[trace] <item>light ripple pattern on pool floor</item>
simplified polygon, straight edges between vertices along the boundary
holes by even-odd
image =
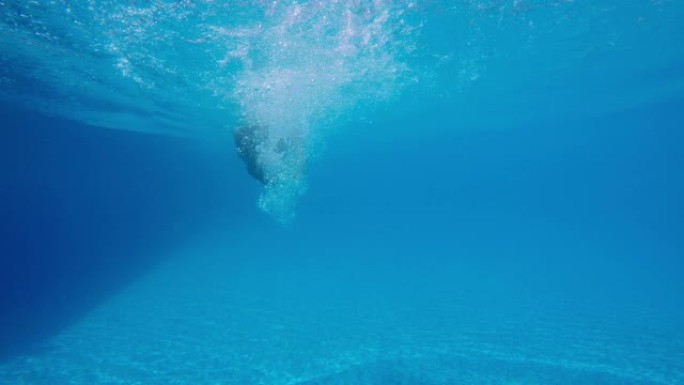
[[[516,287],[490,287],[484,283],[470,283],[465,279],[471,272],[455,268],[449,276],[462,284],[441,286],[434,278],[428,283],[417,277],[410,285],[400,273],[380,272],[362,262],[290,261],[268,266],[247,254],[240,264],[208,263],[199,257],[176,260],[132,286],[45,346],[42,353],[20,357],[0,366],[0,384],[63,385],[273,384],[277,385],[396,384],[599,384],[672,385],[684,383],[684,337],[672,322],[645,307],[626,308],[621,304],[611,309],[599,304],[566,301],[538,306],[544,295],[520,296]]]

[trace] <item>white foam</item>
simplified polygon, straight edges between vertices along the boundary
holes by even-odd
[[[227,50],[223,64],[239,69],[234,77],[233,93],[228,96],[240,106],[244,124],[266,127],[266,140],[260,148],[259,161],[264,170],[267,182],[260,200],[260,207],[283,222],[293,218],[295,201],[306,189],[304,170],[311,153],[311,142],[327,125],[349,113],[361,102],[376,103],[392,99],[410,77],[410,70],[403,57],[411,48],[411,37],[417,30],[415,26],[409,27],[403,17],[410,5],[384,1],[315,1],[303,3],[275,1],[264,8],[264,17],[254,21],[254,25],[230,29],[220,26],[211,26],[212,39],[225,39]],[[275,150],[282,142],[287,144],[287,151]]]

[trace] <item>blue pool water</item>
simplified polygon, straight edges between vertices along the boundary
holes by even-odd
[[[604,1],[569,0],[315,1],[185,1],[0,0],[0,385],[265,384],[285,385],[390,384],[602,384],[676,385],[684,383],[684,46],[684,3],[666,0]]]

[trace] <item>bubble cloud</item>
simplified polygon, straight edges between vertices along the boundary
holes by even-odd
[[[253,25],[232,29],[212,25],[209,30],[214,40],[223,40],[227,48],[219,64],[234,75],[227,78],[232,84],[219,87],[234,90],[227,96],[240,106],[242,124],[237,129],[245,126],[260,127],[261,134],[254,161],[263,172],[264,190],[259,201],[260,208],[286,223],[293,218],[295,201],[306,189],[305,172],[314,139],[327,124],[352,110],[358,103],[377,103],[393,98],[408,78],[410,70],[402,58],[410,52],[410,37],[418,26],[410,26],[405,17],[413,4],[384,1],[338,1],[284,2],[274,1],[260,10],[264,14],[255,20]]]

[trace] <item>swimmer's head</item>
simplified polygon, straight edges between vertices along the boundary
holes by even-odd
[[[296,178],[300,178],[304,176],[306,168],[306,157],[304,151],[304,141],[300,138],[279,138],[273,143],[269,143],[269,133],[266,127],[261,125],[248,125],[237,128],[234,132],[234,138],[237,152],[239,156],[245,163],[248,171],[250,175],[265,185],[278,181],[283,173],[273,173],[277,168],[271,169],[271,176],[269,177],[264,164],[264,153],[274,155],[280,160],[281,165],[290,162],[296,164],[294,173],[286,173],[289,177]]]
[[[263,127],[256,125],[251,125],[249,126],[243,126],[234,130],[234,139],[238,155],[245,163],[249,174],[263,184],[266,184],[263,168],[259,161],[259,156],[258,149],[265,139],[265,130]]]

